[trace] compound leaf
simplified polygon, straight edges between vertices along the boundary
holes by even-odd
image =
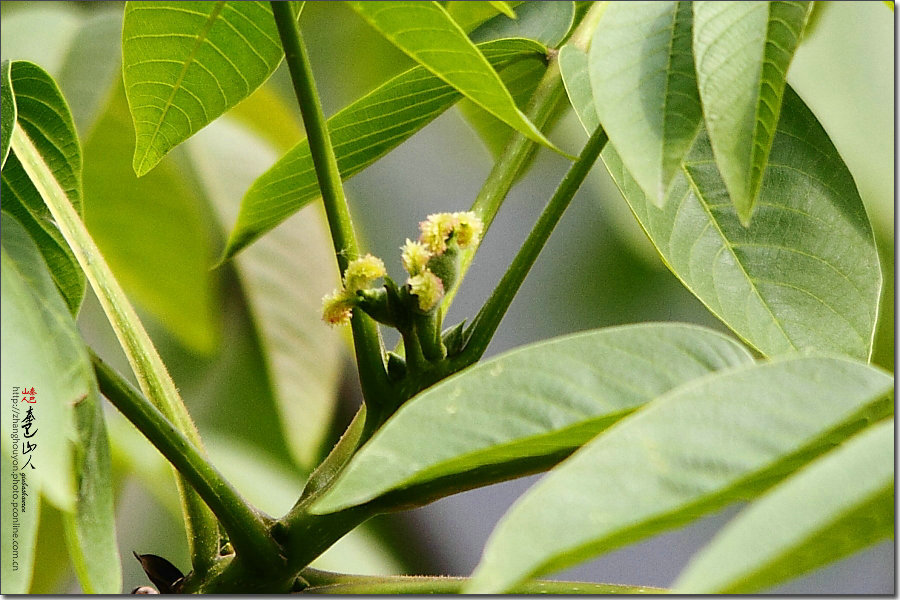
[[[197,2],[169,1],[165,2],[130,2],[126,4],[122,35],[123,69],[127,95],[136,133],[133,169],[139,177],[153,168],[165,154],[250,94],[268,78],[282,60],[283,53],[271,9],[266,2]]]
[[[813,2],[805,1],[759,1],[693,2],[694,21],[693,46],[697,77],[705,121],[713,151],[726,188],[743,224],[749,223],[758,196],[779,120],[787,70],[799,43]]]
[[[408,403],[356,454],[334,487],[314,507],[315,511],[330,512],[363,503],[391,491],[440,482],[458,476],[469,477],[461,484],[473,486],[472,473],[480,469],[495,481],[547,468],[635,409],[681,384],[719,369],[751,362],[748,353],[735,342],[707,329],[677,324],[650,324],[606,329],[566,337],[525,347],[471,368],[432,387]]]
[[[702,116],[691,50],[691,2],[611,2],[600,19],[592,39],[590,53],[590,77],[597,114],[614,147],[625,165],[647,195],[659,206],[664,201],[667,188],[676,174],[702,123]]]
[[[788,88],[760,194],[756,216],[750,227],[743,227],[719,174],[708,137],[701,133],[685,162],[684,173],[675,178],[665,209],[658,209],[640,190],[614,151],[604,151],[603,158],[625,198],[669,267],[708,308],[744,339],[769,357],[796,349],[843,353],[865,360],[871,353],[881,285],[881,275],[872,230],[851,174],[825,132],[801,99]]]
[[[595,438],[552,471],[521,497],[501,520],[490,537],[481,560],[466,591],[476,593],[499,593],[528,578],[557,570],[690,521],[739,499],[750,499],[871,422],[893,413],[893,378],[881,371],[850,359],[794,356],[769,363],[754,364],[716,373],[677,388]]]
[[[31,139],[78,212],[82,214],[82,156],[74,124],[66,102],[53,78],[38,65],[25,61],[13,61],[10,65],[10,75],[16,110],[17,126]],[[14,151],[10,149],[2,171],[3,209],[15,216],[37,243],[55,281],[73,314],[77,314],[85,291],[85,278],[65,240],[53,220],[39,193],[23,169]]]
[[[449,85],[423,67],[416,67],[397,76],[343,109],[328,119],[328,127],[342,177],[346,179],[372,164],[433,120],[460,99],[460,94]],[[225,251],[225,258],[229,258],[320,195],[308,142],[304,139],[280,159],[248,189]],[[489,61],[498,68],[523,59],[543,56],[547,49],[533,41],[521,39],[505,39],[483,44],[480,48]]]
[[[810,571],[892,535],[894,524],[894,420],[888,419],[858,434],[839,447],[811,463],[775,487],[734,518],[691,562],[675,583],[677,591],[690,594],[727,593],[753,593]]]
[[[507,124],[535,141],[555,150],[557,149],[519,109],[500,78],[485,57],[438,2],[404,1],[355,1],[349,3],[363,18],[387,39],[425,68],[452,86],[462,94]]]

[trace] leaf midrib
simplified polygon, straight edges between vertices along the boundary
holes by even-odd
[[[182,89],[182,84],[189,68],[194,62],[199,49],[206,40],[213,25],[226,5],[225,1],[221,0],[217,2],[198,33],[190,53],[183,63],[181,71],[173,86],[148,143],[145,148],[136,172],[139,176],[146,173],[144,167],[150,152],[154,145],[163,123],[174,101],[174,98],[178,91]]]
[[[725,248],[730,253],[745,279],[769,315],[771,319],[793,350],[799,349],[776,317],[770,305],[761,294],[754,281],[749,275],[740,259],[734,250],[729,239],[722,230],[719,223],[711,212],[702,193],[687,168],[682,168],[683,172],[690,185],[691,191],[696,195],[698,202],[708,217],[711,224],[715,229]],[[751,345],[765,355],[769,355],[751,341],[747,340]],[[685,167],[693,163],[684,162]]]

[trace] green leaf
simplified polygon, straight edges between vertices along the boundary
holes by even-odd
[[[813,462],[768,492],[730,522],[691,562],[674,585],[680,592],[691,594],[724,593],[754,593],[805,573],[888,537],[892,537],[894,525],[894,420],[888,419],[858,434],[839,447]]]
[[[2,213],[4,272],[4,308],[18,312],[4,318],[4,335],[10,327],[17,343],[10,348],[5,334],[3,343],[7,358],[21,352],[8,372],[4,369],[4,381],[24,384],[37,392],[35,405],[19,403],[20,410],[33,407],[37,429],[32,441],[37,443],[32,461],[34,469],[18,469],[29,474],[33,507],[41,493],[62,510],[68,526],[67,540],[83,589],[88,593],[119,593],[121,589],[121,570],[116,543],[108,446],[98,390],[88,356],[75,324],[55,286],[36,245],[21,225],[10,215]],[[17,299],[8,300],[6,293],[17,294],[19,282],[6,280],[7,269],[11,277],[20,276],[34,306],[29,317],[43,320],[43,326],[20,314],[16,307]],[[21,347],[30,341],[38,348],[37,354],[30,354]]]
[[[461,94],[423,67],[416,67],[390,80],[332,116],[328,121],[328,127],[342,177],[346,179],[372,164],[415,133],[459,100]],[[244,198],[237,221],[228,241],[224,257],[229,258],[320,195],[308,143],[304,139],[278,161],[251,186]],[[511,39],[486,43],[480,47],[492,65],[501,67],[526,58],[543,56],[546,49],[535,42],[527,40]]]
[[[451,0],[443,5],[450,16],[464,31],[469,32],[485,21],[496,16],[498,13],[497,9],[488,1],[474,0]],[[506,4],[514,5],[521,4],[517,2],[511,2]]]
[[[591,85],[588,55],[574,44],[567,44],[561,48],[558,58],[561,73],[570,103],[583,127],[590,134],[601,124],[596,111]]]
[[[84,145],[85,164],[84,185],[87,207],[85,223],[117,279],[135,302],[150,313],[186,347],[203,354],[213,352],[220,338],[220,295],[217,283],[218,273],[208,270],[214,256],[212,233],[206,222],[202,196],[189,174],[186,154],[178,150],[163,159],[153,171],[140,178],[135,177],[130,159],[134,136],[123,88],[120,82]]]
[[[77,257],[79,265],[84,271],[137,377],[142,391],[193,444],[202,449],[202,442],[173,381],[136,313],[86,228],[51,167],[50,163],[22,128],[15,128],[10,146],[21,161],[24,170],[46,204],[66,241]],[[189,544],[196,564],[217,552],[218,526],[211,512],[190,487],[183,481],[180,490],[185,510]]]
[[[573,2],[525,2],[515,8],[518,18],[514,21],[502,15],[492,18],[471,33],[470,37],[475,43],[513,37],[532,39],[550,48],[556,48],[565,37],[574,22],[575,8]],[[513,129],[468,99],[464,99],[458,104],[462,115],[483,141],[493,157],[498,158],[514,133]],[[515,63],[500,71],[500,77],[518,107],[524,110],[547,69],[547,61],[541,56]],[[564,103],[559,103],[551,122],[560,116],[565,107]]]
[[[139,177],[153,168],[165,154],[246,97],[269,77],[281,61],[283,54],[270,6],[263,2],[170,2],[127,2],[125,10],[122,43],[123,68],[127,94],[136,134],[133,168]]]
[[[283,223],[237,258],[235,264],[260,341],[284,436],[298,465],[310,472],[317,464],[335,413],[342,366],[342,340],[339,333],[325,326],[321,319],[321,298],[340,284],[327,229],[318,207],[311,206]],[[242,127],[220,120],[188,145],[199,175],[224,227],[235,218],[241,194],[275,157],[272,149]]]
[[[683,383],[716,370],[750,362],[750,356],[741,346],[720,334],[693,326],[670,324],[650,324],[606,329],[566,337],[519,349],[465,371],[434,386],[403,406],[354,457],[338,481],[314,507],[315,512],[331,512],[366,502],[388,492],[460,477],[460,486],[477,486],[475,473],[486,474],[492,482],[547,468],[635,409]]]
[[[64,62],[55,77],[70,107],[73,120],[80,135],[85,138],[101,115],[109,98],[121,76],[121,55],[120,51],[122,20],[121,10],[104,10],[84,20],[77,30],[64,55]]]
[[[28,593],[34,571],[36,539],[40,516],[40,499],[36,484],[29,484],[31,500],[27,503],[25,514],[19,510],[13,510],[12,506],[21,502],[20,493],[20,485],[16,484],[14,488],[12,476],[13,468],[10,455],[4,448],[0,462],[4,484],[0,493],[6,514],[0,521],[0,530],[3,534],[4,544],[4,559],[0,568],[1,579],[0,590],[4,594],[24,594]],[[4,397],[9,391],[4,384]]]
[[[53,79],[40,67],[27,61],[13,61],[10,68],[12,88],[15,100],[18,127],[28,135],[46,160],[49,168],[64,190],[69,195],[76,210],[81,213],[82,184],[81,179],[82,157],[75,128],[66,103]],[[85,279],[73,255],[55,224],[41,197],[23,169],[14,151],[10,150],[2,171],[2,183],[3,209],[15,216],[37,243],[55,281],[73,314],[77,314],[85,291]]]
[[[122,9],[101,9],[95,12],[73,11],[71,7],[52,4],[42,6],[38,9],[22,11],[3,21],[2,45],[4,58],[28,60],[40,65],[56,80],[68,104],[79,135],[85,136],[99,116],[117,78],[121,72],[121,31]],[[34,31],[40,31],[42,35],[36,37]]]
[[[121,82],[121,8],[82,19],[68,11],[58,8],[24,13],[20,18],[4,21],[4,51],[13,56],[42,56],[54,65],[60,88],[69,102],[76,128],[83,134],[85,211],[85,223],[129,295],[176,336],[183,345],[199,353],[208,353],[218,341],[220,325],[216,317],[220,299],[213,281],[217,274],[207,271],[213,257],[211,237],[202,210],[202,200],[188,176],[181,153],[164,160],[155,171],[138,180],[130,162],[135,134]],[[29,47],[29,31],[48,30],[54,34],[54,44],[38,49]]]
[[[90,392],[90,381],[84,370],[84,351],[72,317],[49,275],[36,245],[22,226],[11,216],[4,212],[0,215],[2,234],[2,297],[3,315],[2,338],[2,368],[3,398],[13,399],[14,387],[36,390],[34,405],[17,398],[12,411],[3,418],[3,452],[14,457],[12,465],[16,472],[27,472],[32,507],[41,493],[59,509],[73,511],[75,503],[75,480],[72,467],[72,448],[69,441],[75,433],[71,406]],[[22,422],[29,408],[33,409],[32,438],[26,440]],[[26,454],[26,441],[36,447]],[[10,438],[15,430],[16,438]]]
[[[109,443],[99,394],[89,362],[85,362],[87,371],[92,380],[90,392],[74,408],[77,437],[74,443],[76,487],[76,505],[74,513],[64,513],[66,542],[75,567],[75,571],[84,593],[119,594],[122,590],[122,569],[116,537],[114,508]]]
[[[459,101],[458,107],[462,115],[488,149],[494,159],[498,158],[515,132],[505,124],[467,99]],[[546,62],[541,58],[530,58],[525,60],[514,63],[500,72],[500,76],[518,106],[525,107],[547,70]]]
[[[44,499],[41,498],[39,512],[40,516],[34,553],[34,564],[39,566],[32,574],[28,594],[49,594],[58,593],[71,587],[72,572],[70,556],[65,544],[61,542],[66,534],[62,516],[64,513],[55,508]]]
[[[842,358],[794,357],[773,362],[751,365],[717,373],[677,388],[600,435],[547,475],[512,506],[491,535],[468,592],[499,593],[530,577],[557,570],[698,518],[739,499],[749,499],[870,422],[893,412],[893,379],[882,371]]]
[[[0,94],[2,94],[2,110],[0,110],[0,122],[2,122],[2,149],[0,149],[0,153],[2,153],[2,164],[5,165],[9,149],[10,141],[15,123],[16,119],[16,106],[12,91],[10,69],[10,65],[9,61],[3,61],[0,74]]]
[[[707,136],[699,135],[685,168],[694,175],[677,174],[664,210],[656,208],[632,178],[613,149],[608,147],[601,156],[642,226],[668,266],[706,306],[746,341],[768,356],[799,348],[834,350],[863,358],[870,357],[881,283],[878,259],[870,226],[853,179],[824,130],[799,97],[788,86],[782,114],[761,193],[760,221],[749,228],[741,227],[716,170]],[[591,132],[599,123],[589,101],[591,90],[586,84],[586,56],[575,47],[565,46],[560,55],[560,65],[570,99],[587,132]]]
[[[593,35],[589,57],[590,77],[597,114],[613,145],[626,167],[647,195],[660,207],[667,191],[703,121],[691,49],[691,1],[669,2],[611,3],[604,12]]]
[[[489,4],[502,14],[511,19],[517,19],[517,15],[512,8],[507,2],[503,1],[489,1]]]
[[[466,97],[527,137],[554,150],[559,151],[519,109],[498,75],[486,58],[437,2],[405,1],[348,2],[364,19],[392,43],[424,67],[452,86]]]
[[[575,14],[574,2],[568,1],[553,2],[523,2],[514,8],[515,20],[511,20],[507,15],[499,15],[486,21],[470,33],[469,37],[475,44],[506,38],[523,38],[533,40],[549,48],[557,48],[573,25]]]
[[[81,13],[69,5],[49,4],[30,5],[36,9],[19,11],[4,17],[0,23],[0,47],[4,60],[27,60],[40,65],[54,76],[58,74],[64,61],[65,51],[70,45],[82,22]]]
[[[694,17],[693,46],[699,90],[706,124],[716,161],[731,199],[743,224],[748,225],[759,194],[781,109],[786,73],[800,40],[812,3],[807,1],[739,2],[735,1],[721,2],[698,1],[693,3]]]
[[[686,160],[685,173],[676,177],[664,210],[657,209],[640,190],[613,151],[606,150],[602,156],[615,181],[667,265],[706,306],[739,335],[765,355],[772,356],[796,349],[836,352],[867,360],[871,353],[881,282],[880,270],[872,231],[851,174],[819,123],[797,95],[788,88],[764,180],[756,217],[749,229],[742,226],[716,168],[708,138],[701,134]]]

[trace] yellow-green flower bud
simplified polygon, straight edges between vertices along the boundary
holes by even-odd
[[[416,275],[424,271],[428,262],[432,255],[425,244],[407,239],[405,245],[401,247],[402,253],[401,258],[404,269],[411,275]]]
[[[326,295],[323,299],[323,320],[332,326],[349,324],[352,316],[352,309],[356,302],[355,295],[344,290],[335,290],[332,294]]]
[[[446,241],[453,232],[457,224],[457,220],[452,213],[437,213],[428,216],[425,221],[420,222],[420,231],[421,233],[419,241],[425,245],[434,255],[441,255],[447,249]]]
[[[418,297],[418,309],[424,312],[429,312],[434,308],[444,295],[444,287],[441,279],[429,270],[425,270],[419,274],[411,277],[406,282],[410,287],[410,293]]]
[[[459,247],[464,249],[478,244],[483,231],[484,226],[482,221],[473,211],[452,213],[457,223],[455,230],[456,239]]]
[[[352,261],[348,266],[344,274],[344,286],[345,290],[352,294],[358,291],[369,288],[374,281],[386,274],[385,266],[382,260],[369,254]]]

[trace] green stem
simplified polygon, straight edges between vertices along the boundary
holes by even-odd
[[[519,132],[515,132],[497,160],[475,199],[471,208],[482,220],[487,231],[501,205],[522,171],[538,148],[538,144]],[[564,98],[565,92],[557,60],[552,57],[546,71],[538,85],[525,112],[538,129],[543,129],[550,120],[557,106]],[[465,276],[477,251],[477,247],[461,252],[458,276],[454,286],[445,296],[441,305],[441,315],[445,314],[453,300],[462,280]]]
[[[340,271],[344,273],[350,261],[358,257],[359,250],[348,205],[344,193],[339,169],[331,142],[306,49],[289,2],[271,1],[271,6],[282,43],[307,136]],[[392,393],[383,359],[384,349],[376,323],[362,311],[356,310],[351,321],[358,369],[363,394],[370,407],[370,416],[376,416],[379,407]]]
[[[578,159],[572,166],[542,213],[531,232],[498,285],[475,319],[470,327],[471,334],[459,360],[464,364],[471,364],[481,357],[518,290],[556,225],[604,147],[608,139],[604,130],[599,126],[587,142]]]
[[[478,194],[471,208],[484,222],[486,232],[510,190],[538,148],[536,143],[517,131],[508,142]],[[559,104],[566,101],[565,90],[555,52],[550,57],[548,67],[531,98],[525,112],[529,119],[541,130],[547,125],[555,113]],[[571,35],[569,42],[585,50],[599,19],[607,7],[608,2],[595,2],[584,16]],[[455,285],[447,294],[441,303],[441,316],[446,313],[477,251],[477,247],[462,252],[458,277]]]
[[[424,357],[430,361],[437,361],[443,359],[446,353],[441,343],[440,330],[437,320],[437,314],[434,312],[430,314],[422,315],[418,314],[414,316],[415,334],[421,346]]]
[[[64,191],[32,142],[21,128],[15,127],[11,142],[11,147],[50,211],[53,218],[91,285],[124,351],[144,395],[198,448],[202,449],[202,441],[163,362],[128,299]],[[215,518],[199,497],[178,477],[179,488],[194,572],[201,575],[212,567],[218,555],[218,526]]]
[[[294,90],[300,106],[301,114],[309,143],[314,166],[323,200],[339,266],[342,274],[350,261],[358,257],[358,247],[350,213],[344,194],[339,170],[328,132],[307,52],[289,2],[270,2],[285,54],[285,58],[292,78]]]
[[[351,595],[364,594],[457,594],[461,593],[468,579],[463,577],[427,576],[367,576],[336,573],[307,568],[300,573],[311,586],[302,593]],[[525,582],[510,591],[514,594],[632,594],[639,593],[654,594],[667,593],[665,589],[640,586],[562,581],[539,581]]]
[[[317,496],[327,489],[350,459],[361,442],[363,427],[366,420],[366,407],[362,406],[358,411],[335,446],[323,461],[311,474],[308,479],[300,498],[292,511],[281,520],[286,524],[290,525],[292,516],[310,497]]]
[[[266,520],[241,498],[239,494],[183,434],[154,406],[113,369],[91,351],[91,357],[101,392],[154,445],[201,497],[219,520],[228,535],[237,555],[260,571],[271,570],[284,562],[273,538],[269,535]]]

